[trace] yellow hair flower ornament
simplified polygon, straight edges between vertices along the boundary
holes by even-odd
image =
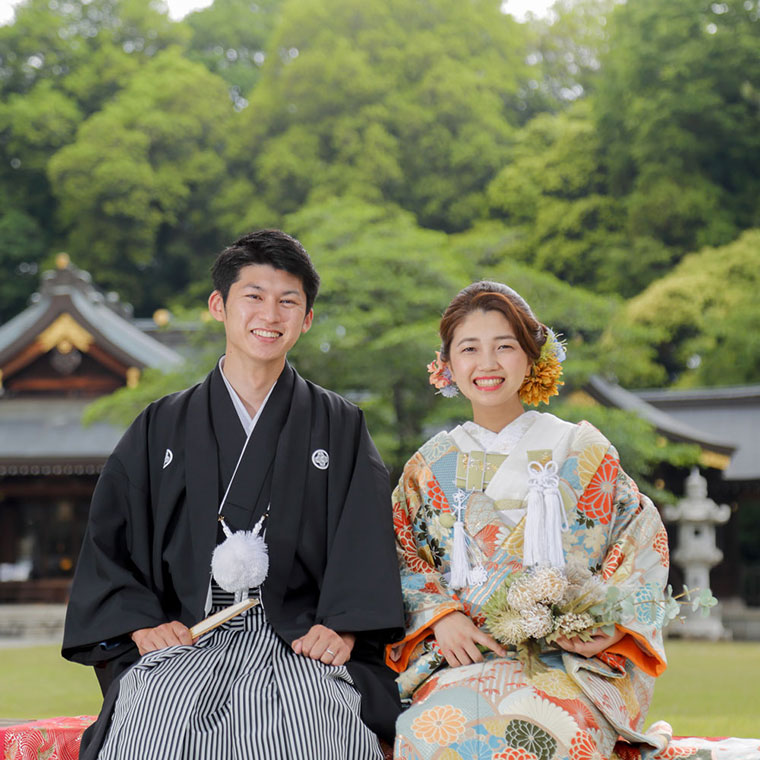
[[[542,403],[548,404],[551,397],[559,394],[559,386],[564,384],[560,379],[562,372],[561,364],[566,357],[565,345],[550,328],[547,328],[547,337],[538,359],[534,363],[528,376],[522,384],[518,392],[519,398],[525,403],[536,406]]]

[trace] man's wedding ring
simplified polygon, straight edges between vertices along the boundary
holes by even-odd
[[[333,650],[329,649],[326,649],[326,653],[330,654],[331,655],[335,656],[335,651],[334,653]]]

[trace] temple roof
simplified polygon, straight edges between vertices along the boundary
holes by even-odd
[[[717,388],[700,388],[684,390],[656,390],[636,391],[636,397],[672,419],[702,431],[708,431],[713,438],[732,441],[736,449],[724,474],[725,480],[760,480],[760,384]]]
[[[3,433],[0,437],[0,475],[94,474],[98,472],[125,430],[105,422],[96,422],[87,427],[82,426],[81,419],[84,409],[90,401],[86,399],[65,398],[61,399],[48,398],[38,399],[3,399],[0,403],[0,422]]]
[[[598,376],[593,376],[586,386],[586,391],[602,404],[634,412],[650,422],[657,430],[670,440],[698,444],[703,452],[702,463],[722,470],[725,480],[760,480],[760,385],[717,388],[701,388],[685,390],[651,390],[629,391]]]
[[[153,367],[168,370],[179,366],[184,360],[178,353],[144,332],[133,323],[130,306],[121,302],[115,293],[104,294],[93,285],[89,274],[71,265],[67,257],[60,257],[57,270],[43,272],[40,290],[32,296],[29,307],[0,327],[0,369],[4,383],[42,356],[57,352],[65,357],[73,352],[80,357],[86,355],[116,377],[115,382],[123,386],[128,380],[128,370],[136,372]],[[55,357],[62,372],[72,365],[72,359]]]
[[[61,254],[56,261],[57,269],[42,273],[39,291],[32,296],[26,309],[0,327],[0,475],[90,474],[98,472],[123,433],[125,428],[100,421],[86,427],[80,422],[84,409],[93,399],[125,386],[138,384],[142,369],[157,368],[165,371],[180,367],[184,360],[181,355],[155,338],[133,319],[131,306],[122,302],[116,293],[104,293],[93,285],[89,274],[71,265],[67,255]]]

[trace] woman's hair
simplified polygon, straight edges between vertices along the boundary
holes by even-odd
[[[442,344],[440,355],[443,360],[448,362],[450,349],[455,329],[467,315],[475,311],[497,311],[503,314],[515,332],[516,339],[531,361],[536,361],[547,338],[547,328],[536,319],[528,304],[516,291],[501,283],[490,281],[480,281],[467,286],[456,295],[443,314],[439,328]]]

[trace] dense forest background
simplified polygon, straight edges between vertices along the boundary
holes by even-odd
[[[304,374],[357,400],[366,410],[374,436],[391,467],[397,469],[435,422],[466,411],[461,402],[445,402],[430,391],[424,366],[436,350],[436,321],[453,294],[469,281],[486,276],[507,282],[526,296],[539,317],[569,340],[564,414],[591,418],[620,445],[628,470],[645,479],[661,461],[685,464],[696,456],[693,448],[666,444],[642,423],[611,411],[585,409],[571,392],[597,371],[628,387],[723,385],[760,381],[760,5],[759,0],[627,0],[559,0],[551,17],[519,23],[490,0],[222,0],[175,23],[160,3],[147,0],[27,0],[0,32],[0,294],[0,323],[21,311],[55,253],[64,250],[105,289],[117,291],[142,316],[167,306],[177,319],[198,321],[209,289],[209,266],[216,252],[250,228],[279,226],[302,240],[324,278],[314,329],[292,356]],[[146,376],[141,388],[108,403],[115,415],[207,371],[211,358],[200,360],[181,377]]]

